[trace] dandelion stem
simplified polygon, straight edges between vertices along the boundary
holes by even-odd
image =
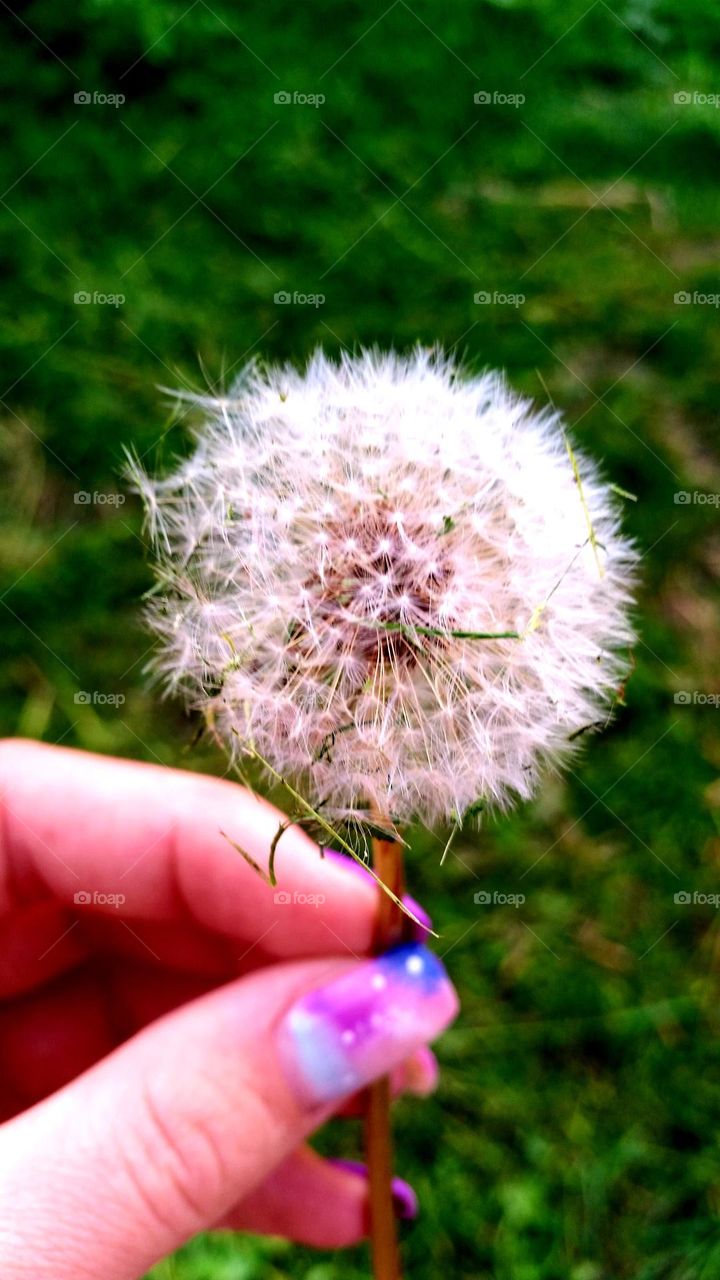
[[[345,852],[362,865],[365,870],[374,878],[383,891],[383,895],[388,897],[400,913],[421,927],[425,927],[408,906],[402,902],[399,896],[395,895],[391,886],[380,877],[374,869],[370,867],[338,830],[329,823],[255,748],[245,742],[242,747],[245,753],[259,762],[276,782],[282,785],[292,797],[302,811],[315,821],[322,830]],[[231,840],[230,842],[249,861],[248,855]],[[431,929],[432,936],[438,937]],[[392,822],[386,824],[392,827]]]
[[[390,1112],[391,1094],[389,1077],[372,1084],[366,1092],[366,1150],[369,1178],[372,1259],[375,1280],[400,1280],[402,1274],[392,1196],[392,1142]],[[408,934],[408,918],[398,904],[402,899],[404,880],[402,847],[398,842],[375,838],[372,842],[374,873],[390,892],[380,895],[375,935],[375,949],[380,952],[402,941]]]

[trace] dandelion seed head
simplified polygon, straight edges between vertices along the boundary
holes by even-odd
[[[590,459],[568,452],[559,417],[517,397],[497,374],[466,376],[448,356],[419,349],[407,357],[366,351],[334,363],[318,351],[305,369],[250,367],[224,399],[201,398],[205,416],[192,456],[168,477],[154,481],[136,469],[135,480],[144,500],[162,588],[150,604],[150,623],[162,641],[156,668],[168,686],[208,714],[233,756],[249,744],[326,813],[342,818],[375,810],[401,822],[418,817],[429,824],[456,818],[477,802],[501,808],[532,794],[545,770],[558,767],[578,750],[585,728],[609,717],[619,685],[627,673],[635,551],[621,531],[615,497]]]

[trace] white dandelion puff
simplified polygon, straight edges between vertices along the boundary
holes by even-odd
[[[497,374],[468,377],[443,353],[418,350],[408,357],[367,351],[333,362],[318,351],[302,374],[291,367],[250,367],[226,398],[198,398],[205,415],[192,456],[165,479],[151,480],[135,467],[134,476],[146,504],[160,582],[150,607],[150,623],[162,641],[156,667],[170,689],[182,691],[189,705],[210,715],[233,756],[249,746],[328,814],[340,819],[375,812],[396,820],[456,821],[476,804],[499,808],[531,795],[544,771],[572,757],[588,728],[608,719],[628,665],[633,633],[628,617],[637,555],[621,531],[616,499],[592,462],[569,448],[558,415],[516,397]]]

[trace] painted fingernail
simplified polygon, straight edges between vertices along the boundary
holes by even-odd
[[[324,858],[364,879],[372,881],[372,878],[368,869],[359,861],[347,854],[340,851],[325,847],[322,851]]]
[[[418,1048],[435,1039],[458,1013],[458,998],[439,959],[419,943],[413,942],[395,948],[350,970],[324,987],[309,992],[293,1005],[281,1022],[278,1033],[280,1058],[291,1086],[304,1105],[319,1105],[347,1096],[390,1071]]]
[[[412,1186],[403,1179],[393,1176],[392,1183],[392,1198],[396,1216],[402,1220],[412,1220],[417,1217],[419,1210],[418,1198]],[[333,1166],[361,1177],[367,1181],[369,1175],[367,1166],[360,1162],[337,1158],[329,1161]]]
[[[414,940],[422,942],[427,940],[427,933],[432,930],[432,919],[424,908],[419,904],[415,898],[409,895],[404,895],[402,900],[404,905],[411,911],[416,918],[416,921],[409,921],[412,927]]]
[[[402,899],[403,903],[414,915],[417,920],[407,919],[408,929],[413,940],[422,942],[427,941],[427,933],[432,930],[432,921],[429,915],[416,899],[409,895],[404,895]],[[373,882],[369,871],[358,861],[346,854],[326,847],[323,851],[324,857],[347,870],[368,881]]]

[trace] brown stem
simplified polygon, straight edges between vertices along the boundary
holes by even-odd
[[[372,1085],[366,1092],[366,1147],[369,1181],[372,1259],[375,1280],[401,1280],[402,1273],[398,1247],[396,1221],[392,1198],[392,1144],[390,1114],[390,1083],[387,1077]],[[373,839],[373,867],[378,876],[398,898],[403,898],[404,884],[402,846],[394,841]],[[401,941],[406,933],[407,918],[397,904],[385,893],[381,893],[375,935],[375,950],[380,952]]]

